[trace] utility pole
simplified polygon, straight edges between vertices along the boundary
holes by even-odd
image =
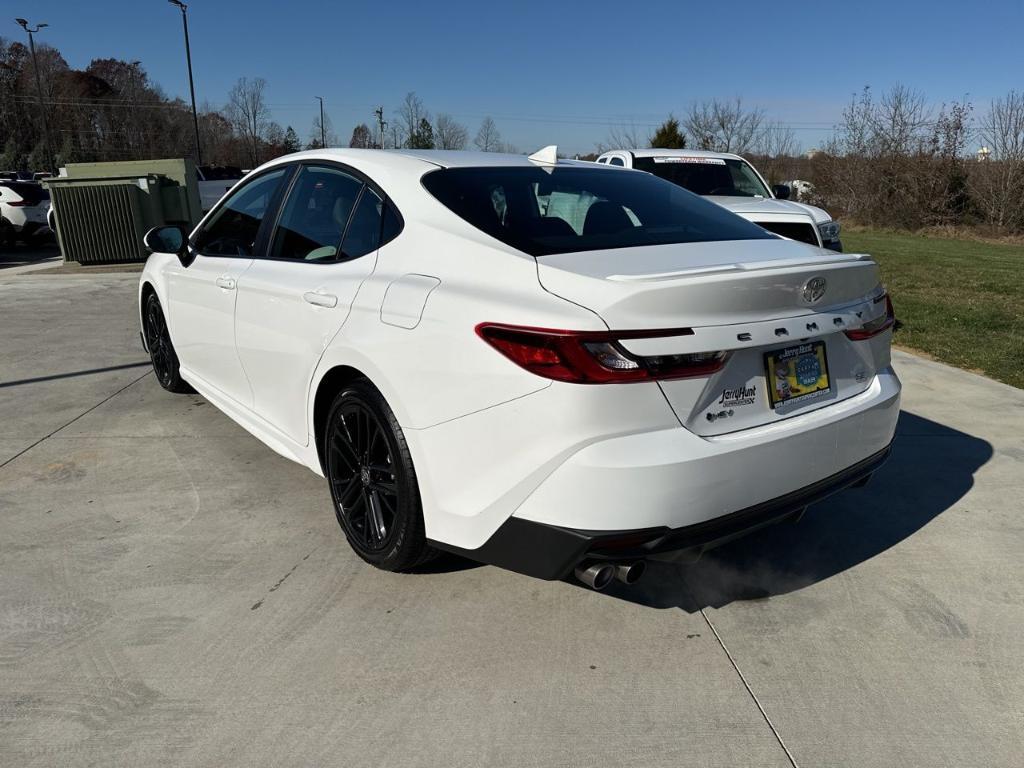
[[[324,120],[324,115],[323,98],[319,96],[314,97],[319,100],[320,106],[320,118],[321,140],[321,148],[326,148],[326,132]]]
[[[197,165],[202,165],[201,148],[199,128],[194,87],[193,73],[191,59],[189,35],[187,17],[187,5],[180,0],[167,0],[172,4],[178,6],[181,12],[182,16],[186,54],[194,129],[196,160]]]
[[[376,117],[379,129],[380,143],[380,148],[384,150],[384,131],[388,124],[383,119],[383,107],[379,106],[374,112],[375,117]]]
[[[33,35],[49,25],[41,22],[31,29],[26,19],[19,18],[15,20],[28,34],[35,75],[36,89],[44,140],[44,150],[46,154],[47,170],[55,173],[54,157],[50,140],[40,76]]]

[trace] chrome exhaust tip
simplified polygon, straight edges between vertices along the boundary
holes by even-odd
[[[574,573],[577,579],[588,586],[597,591],[605,589],[616,575],[616,566],[610,563],[604,562],[593,562],[589,564],[585,563],[575,566]]]
[[[629,585],[635,584],[644,574],[646,570],[646,562],[642,560],[632,562],[616,564],[614,577],[624,584]]]

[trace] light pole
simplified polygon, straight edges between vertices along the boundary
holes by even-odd
[[[321,148],[326,148],[326,132],[324,120],[324,115],[323,98],[319,96],[314,97],[319,100],[320,106],[320,118],[321,140]]]
[[[36,84],[38,104],[42,126],[48,170],[54,171],[52,147],[50,141],[40,76],[33,35],[49,25],[41,22],[31,29],[26,19],[19,18],[15,20],[28,34]]]
[[[373,111],[378,123],[380,140],[380,149],[384,149],[384,132],[387,126],[387,122],[383,118],[383,107],[379,106]]]
[[[195,96],[193,75],[190,51],[190,46],[187,17],[187,5],[180,0],[167,0],[172,4],[178,6],[181,12],[182,16],[186,54],[194,128],[195,138],[195,148],[197,165],[202,165],[200,137],[199,130]]]

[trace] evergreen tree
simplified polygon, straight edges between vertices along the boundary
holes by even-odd
[[[365,123],[355,126],[353,131],[349,146],[355,148],[373,148],[374,146],[369,128]]]
[[[655,132],[649,141],[652,148],[678,149],[682,149],[686,147],[686,138],[680,129],[680,123],[671,113],[666,120]]]
[[[289,125],[286,129],[283,139],[282,146],[286,154],[299,151],[302,147],[299,139],[294,129]]]
[[[413,149],[433,149],[435,145],[433,129],[429,121],[425,117],[420,119],[418,126],[410,138],[409,146]]]

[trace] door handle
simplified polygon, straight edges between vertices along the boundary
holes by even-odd
[[[221,288],[228,290],[234,290],[236,286],[236,282],[235,279],[228,277],[222,277],[224,276],[216,278],[216,285]]]
[[[306,302],[313,305],[331,308],[335,307],[338,302],[338,297],[334,295],[316,292],[307,292],[302,296]]]

